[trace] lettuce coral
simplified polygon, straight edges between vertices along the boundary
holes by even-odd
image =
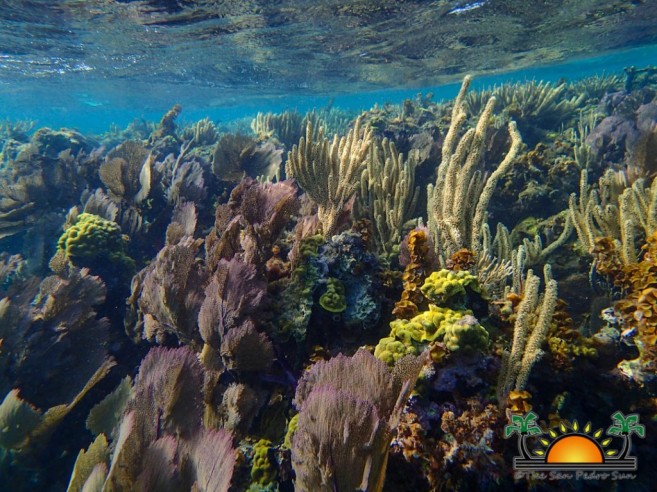
[[[422,294],[432,302],[436,304],[455,306],[463,304],[466,293],[466,288],[472,289],[475,293],[480,291],[477,285],[477,278],[468,271],[452,271],[444,269],[432,273],[425,281],[421,289]]]
[[[410,354],[418,354],[427,342],[443,341],[448,349],[452,351],[464,349],[484,349],[488,346],[489,337],[487,332],[479,323],[469,310],[458,311],[429,304],[429,310],[421,313],[410,320],[396,320],[390,323],[391,329],[390,336],[380,340],[375,349],[375,356],[388,363],[392,363],[404,356]]]
[[[332,313],[341,313],[347,308],[344,285],[336,278],[328,278],[326,291],[320,298],[319,302],[322,308]]]

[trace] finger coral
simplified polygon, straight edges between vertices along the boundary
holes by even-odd
[[[339,139],[336,134],[331,143],[324,136],[322,127],[317,132],[309,121],[306,129],[306,133],[288,154],[286,169],[287,177],[295,178],[301,187],[318,205],[318,217],[325,235],[330,236],[335,233],[339,215],[356,192],[358,184],[358,178],[366,161],[372,138],[371,128],[361,132],[361,121],[359,117],[346,137]]]

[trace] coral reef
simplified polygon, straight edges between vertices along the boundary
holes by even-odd
[[[633,451],[647,463],[654,455],[656,402],[657,278],[657,182],[654,159],[657,88],[630,70],[625,93],[617,75],[576,81],[515,83],[468,94],[469,76],[454,101],[441,102],[426,94],[352,115],[330,105],[304,114],[289,110],[226,123],[207,118],[177,124],[182,107],[175,105],[158,123],[136,120],[123,130],[115,126],[97,139],[72,130],[35,129],[28,123],[0,123],[0,490],[14,490],[169,490],[264,491],[315,490],[551,490],[570,486],[566,481],[538,482],[513,474],[514,442],[504,440],[504,423],[532,411],[545,417],[545,427],[585,418],[601,422],[619,410],[647,421],[644,441],[633,442]],[[654,473],[639,469],[635,487],[649,489]],[[601,491],[609,484],[585,483]]]

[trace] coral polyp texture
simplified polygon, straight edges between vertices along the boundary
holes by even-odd
[[[455,101],[438,102],[426,95],[356,113],[330,105],[321,110],[260,113],[251,121],[188,120],[182,105],[172,104],[154,121],[138,120],[100,135],[35,127],[27,121],[0,124],[0,490],[130,491],[135,490],[256,492],[319,491],[547,490],[628,488],[631,482],[546,480],[514,473],[515,440],[505,440],[505,425],[535,411],[540,428],[602,426],[616,411],[641,419],[646,435],[626,449],[641,461],[631,490],[653,490],[656,476],[649,464],[657,458],[657,186],[654,153],[657,118],[657,76],[629,71],[627,85],[617,76],[578,81],[513,83],[475,92],[466,78]],[[394,7],[340,8],[357,25]],[[161,9],[150,6],[147,34],[159,30]],[[485,2],[453,15],[470,16],[496,7]],[[130,12],[138,12],[146,2],[131,2]]]

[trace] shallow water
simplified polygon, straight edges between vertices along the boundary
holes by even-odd
[[[208,116],[224,120],[261,111],[278,111],[290,106],[302,110],[323,106],[328,98],[364,109],[377,102],[398,101],[421,89],[439,91],[435,86],[459,83],[465,73],[476,74],[479,83],[491,85],[514,71],[513,80],[575,78],[595,72],[613,72],[629,65],[655,64],[655,50],[649,46],[657,41],[656,7],[651,1],[551,1],[535,2],[491,0],[476,2],[446,0],[397,2],[229,1],[94,1],[52,1],[3,2],[0,11],[0,116],[37,119],[44,125],[72,126],[99,131],[112,122],[124,125],[137,116],[152,119],[175,103],[183,104],[190,120]],[[625,52],[644,45],[645,49]]]
[[[331,491],[528,490],[653,490],[657,444],[657,5],[654,1],[463,0],[363,1],[80,0],[0,2],[0,491],[65,490]]]

